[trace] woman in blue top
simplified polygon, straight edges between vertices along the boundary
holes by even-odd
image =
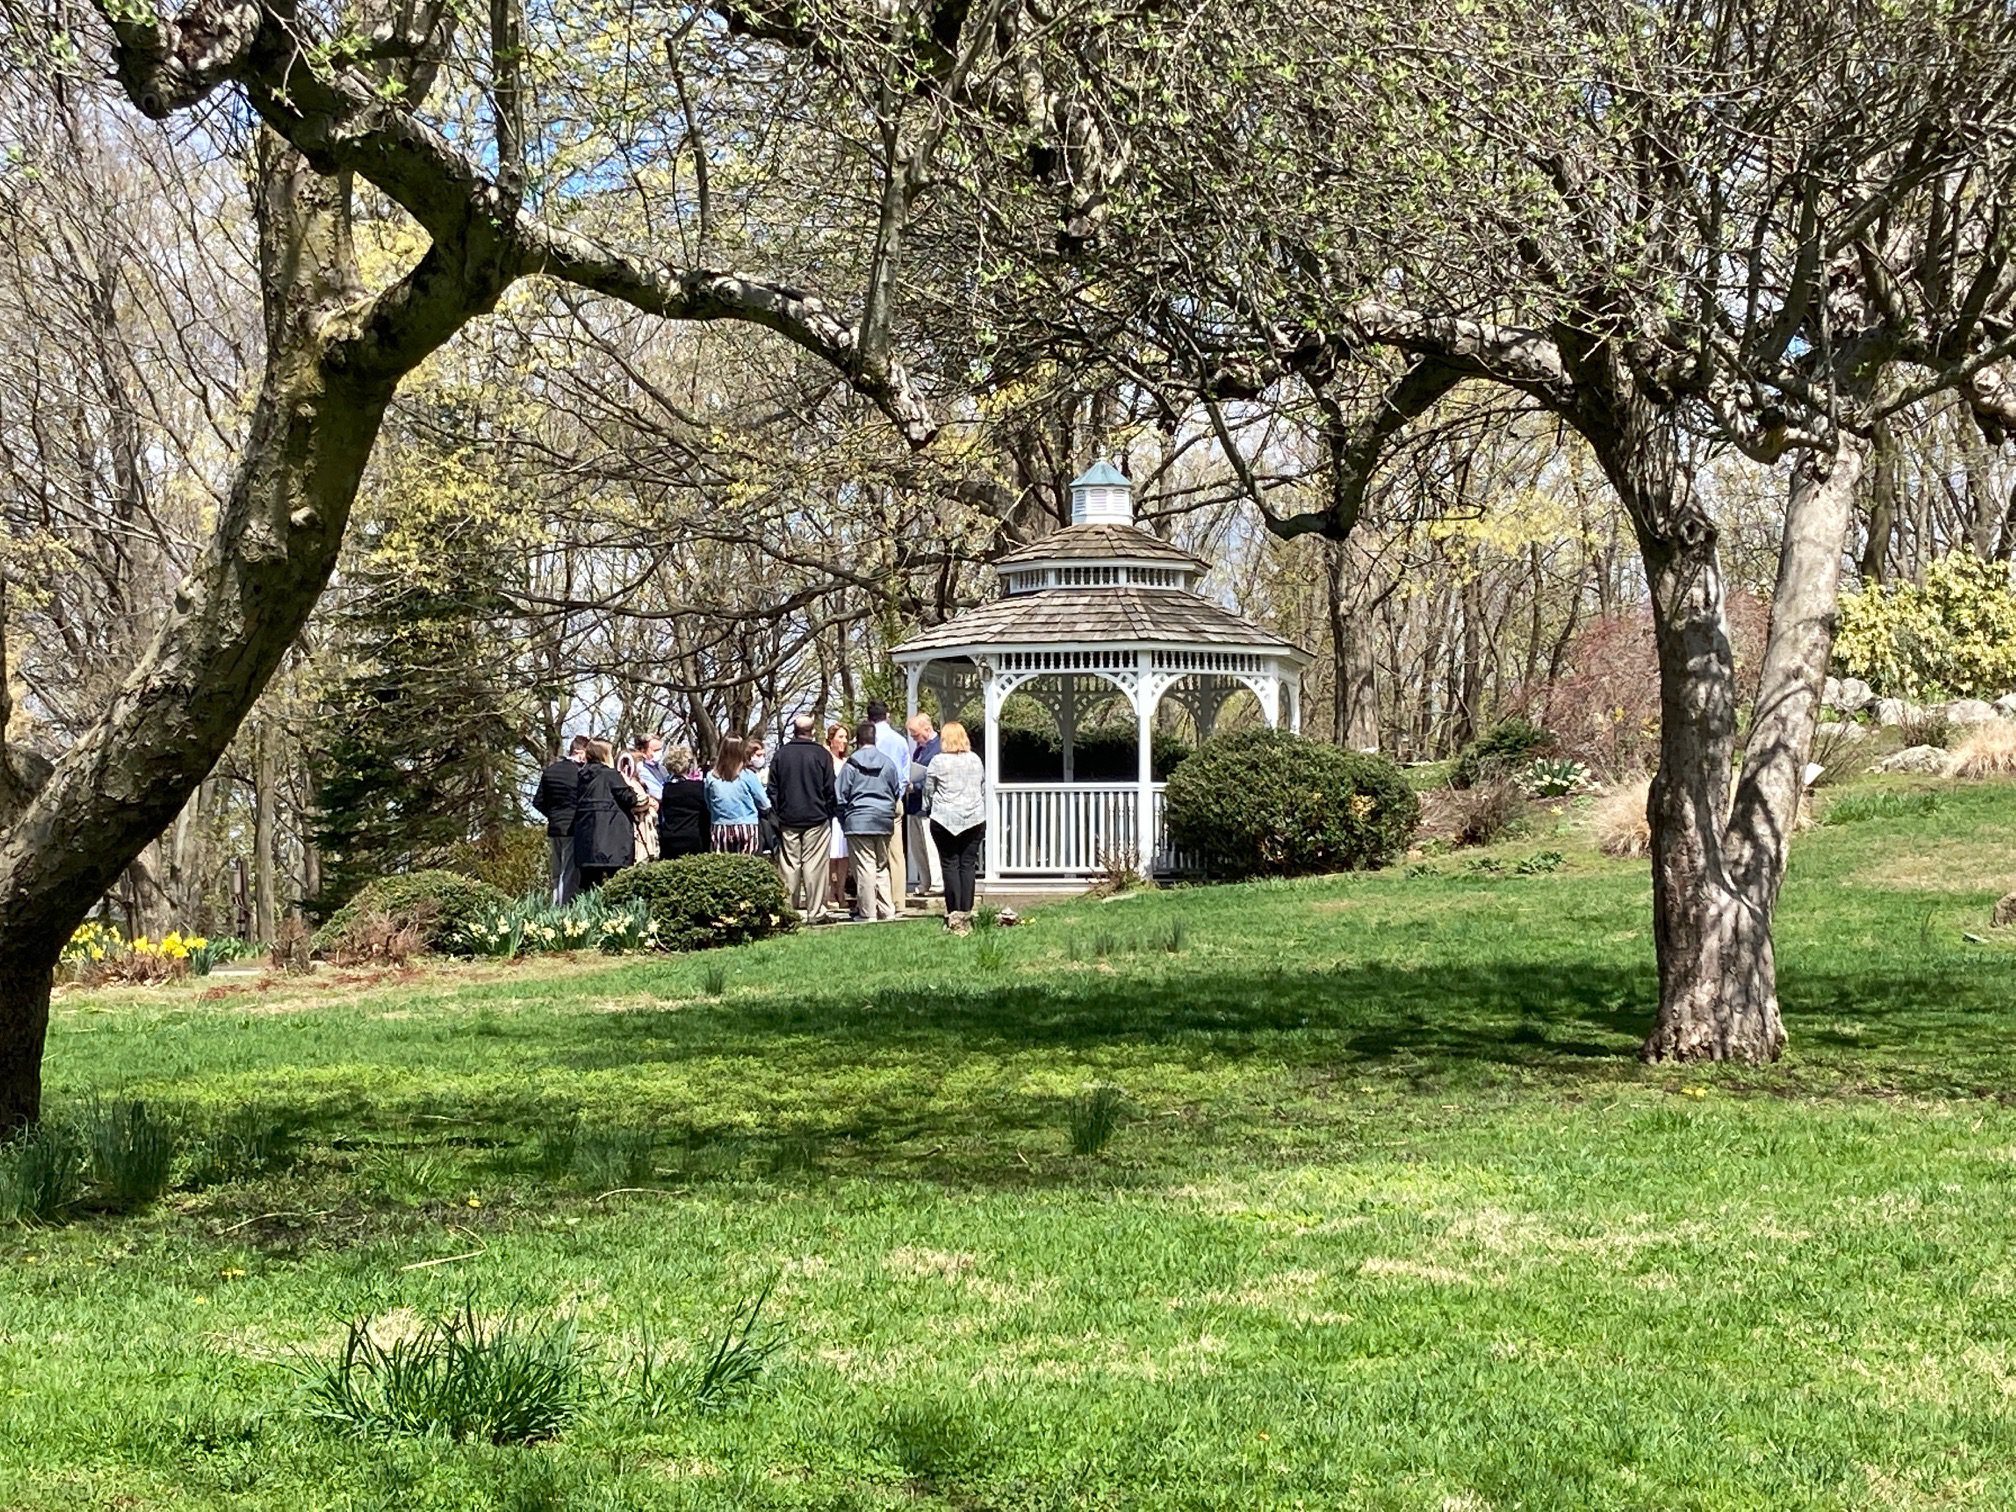
[[[710,818],[712,850],[752,855],[759,852],[761,813],[770,807],[769,797],[756,773],[745,766],[745,743],[737,738],[726,738],[720,744],[713,769],[704,780]]]

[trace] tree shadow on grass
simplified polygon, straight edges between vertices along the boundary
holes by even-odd
[[[1377,965],[1124,973],[1074,965],[1035,976],[973,973],[915,994],[773,985],[675,1008],[529,1015],[472,1039],[435,1085],[376,1094],[360,1090],[293,1110],[312,1139],[339,1153],[386,1143],[446,1150],[527,1187],[586,1196],[615,1185],[688,1190],[723,1184],[808,1185],[837,1176],[925,1180],[959,1188],[1152,1183],[1193,1165],[1196,1146],[1245,1146],[1258,1158],[1350,1160],[1352,1131],[1373,1120],[1416,1120],[1415,1108],[1481,1104],[1520,1089],[1573,1101],[1675,1076],[1636,1060],[1655,990],[1649,965],[1608,968],[1592,961],[1539,966]],[[2006,1017],[1993,964],[1945,958],[1916,969],[1787,970],[1785,980],[1794,1056],[1781,1066],[1718,1073],[1727,1089],[1814,1097],[1911,1092],[1966,1096],[2006,1083]],[[1156,1122],[1123,1131],[1108,1156],[1087,1160],[1066,1155],[1069,1095],[1106,1079],[1145,1099]],[[576,1116],[597,1137],[648,1129],[656,1144],[648,1179],[600,1175],[596,1165],[554,1168],[545,1145],[557,1120]],[[1398,1097],[1352,1106],[1331,1102],[1330,1084],[1363,1083]],[[539,1091],[582,1078],[579,1094]]]
[[[845,1063],[1052,1051],[1092,1056],[1130,1049],[1203,1061],[1274,1062],[1286,1068],[1404,1061],[1426,1073],[1448,1075],[1476,1065],[1516,1067],[1523,1073],[1588,1073],[1589,1062],[1628,1061],[1647,1026],[1632,974],[1593,970],[1407,970],[1344,965],[1329,970],[1189,974],[1162,979],[1075,971],[1037,982],[1012,977],[946,985],[916,1002],[823,990],[795,996],[784,990],[703,1009],[637,1010],[556,1020],[551,1037],[554,1062],[589,1071],[653,1060],[807,1055],[830,1070]]]

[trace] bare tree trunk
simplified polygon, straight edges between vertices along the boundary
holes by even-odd
[[[1804,455],[1793,470],[1777,584],[1759,691],[1740,778],[1729,797],[1734,729],[1734,678],[1713,537],[1684,532],[1675,550],[1648,548],[1662,678],[1661,756],[1650,802],[1661,995],[1658,1016],[1642,1051],[1645,1059],[1770,1061],[1780,1055],[1786,1039],[1776,991],[1772,925],[1797,817],[1835,624],[1840,579],[1854,500],[1866,456],[1864,444],[1844,431],[1833,455]]]
[[[1859,573],[1865,584],[1880,584],[1886,580],[1889,549],[1897,525],[1898,468],[1897,443],[1889,425],[1886,421],[1875,428],[1875,466],[1871,475],[1867,532],[1859,562]]]
[[[1484,651],[1485,629],[1480,553],[1472,549],[1458,565],[1463,574],[1460,595],[1462,622],[1460,657],[1454,700],[1454,720],[1450,737],[1451,748],[1460,748],[1476,737],[1479,728],[1484,686]]]
[[[1327,605],[1334,664],[1333,683],[1333,732],[1337,743],[1348,749],[1376,751],[1379,747],[1379,708],[1371,643],[1361,615],[1349,601],[1347,585],[1352,576],[1353,541],[1325,542]]]
[[[255,799],[251,941],[264,946],[272,942],[277,918],[277,886],[280,866],[277,844],[277,825],[281,771],[277,741],[270,719],[262,721],[256,734]]]

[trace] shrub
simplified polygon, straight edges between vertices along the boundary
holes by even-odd
[[[1992,699],[2016,685],[2016,598],[2007,564],[1987,562],[1965,549],[1929,564],[1922,583],[1907,580],[1842,595],[1834,656],[1843,672],[1864,679],[1882,691],[1901,697],[1983,697]]]
[[[1499,722],[1465,746],[1459,754],[1450,779],[1451,785],[1458,789],[1468,789],[1493,778],[1505,778],[1553,748],[1555,739],[1545,730],[1523,718],[1513,717]]]
[[[775,865],[763,857],[731,854],[702,854],[624,869],[598,891],[603,906],[614,909],[642,901],[656,927],[656,942],[662,950],[689,950],[744,943],[791,931],[797,925]]]
[[[1660,674],[1650,611],[1642,607],[1591,619],[1569,642],[1558,674],[1546,682],[1521,688],[1514,697],[1527,715],[1555,735],[1558,754],[1583,762],[1603,782],[1619,782],[1655,767],[1660,724]],[[1730,589],[1725,603],[1735,674],[1739,712],[1754,703],[1771,608],[1765,600],[1740,589]]]
[[[312,939],[305,924],[298,915],[288,914],[277,926],[274,941],[269,952],[269,966],[289,976],[307,974],[312,968]]]
[[[1592,813],[1592,827],[1598,849],[1605,855],[1623,859],[1642,859],[1650,856],[1651,838],[1648,814],[1650,779],[1617,784],[1599,798]]]
[[[543,824],[511,827],[472,841],[464,841],[451,848],[444,864],[446,869],[496,888],[511,898],[551,892],[549,840]]]
[[[1500,777],[1452,793],[1447,807],[1455,842],[1460,845],[1489,845],[1502,838],[1522,814],[1525,806],[1524,795],[1518,784]]]
[[[1955,730],[1943,708],[1911,706],[1899,724],[1899,736],[1903,748],[1926,746],[1944,749],[1950,747]]]
[[[377,965],[404,966],[415,955],[424,953],[438,909],[431,899],[419,899],[400,916],[374,909],[353,917],[333,943],[331,960],[341,966]]]
[[[1975,726],[1963,740],[1956,753],[1954,771],[1957,776],[1971,778],[2016,774],[2016,721],[2002,719]]]
[[[1113,843],[1100,848],[1095,858],[1099,876],[1087,891],[1090,896],[1110,897],[1156,886],[1154,881],[1140,866],[1137,846],[1125,843]]]
[[[1348,751],[1277,730],[1253,730],[1209,741],[1173,772],[1165,790],[1165,813],[1172,843],[1195,854],[1208,871],[1229,876],[1288,875],[1383,866],[1405,848],[1419,818],[1419,802],[1395,764],[1381,757]]]
[[[425,948],[437,951],[461,952],[467,949],[461,942],[469,926],[486,912],[507,906],[510,900],[495,887],[443,870],[426,870],[378,879],[368,884],[330,918],[313,938],[313,949],[329,954],[339,950],[348,933],[362,920],[374,914],[421,925]]]
[[[585,1395],[585,1373],[572,1322],[535,1323],[509,1316],[486,1322],[466,1300],[458,1312],[426,1322],[416,1334],[381,1344],[365,1319],[351,1322],[342,1356],[336,1362],[308,1367],[309,1411],[316,1417],[359,1434],[439,1434],[457,1442],[474,1439],[497,1444],[533,1443],[554,1437],[572,1417]]]

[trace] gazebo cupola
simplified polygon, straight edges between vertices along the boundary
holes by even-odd
[[[1228,699],[1243,690],[1253,693],[1265,722],[1300,728],[1300,677],[1313,658],[1304,650],[1241,619],[1199,592],[1208,564],[1135,524],[1131,483],[1111,462],[1099,461],[1071,484],[1072,524],[998,557],[1000,596],[956,618],[921,631],[892,652],[908,674],[909,710],[916,713],[922,689],[935,691],[943,718],[956,717],[980,700],[990,765],[999,759],[1001,708],[1012,693],[1025,691],[1052,711],[1063,749],[1061,783],[989,783],[986,865],[988,878],[1087,877],[1122,852],[1144,869],[1171,870],[1181,865],[1162,831],[1161,786],[1152,779],[1151,740],[1156,712],[1166,697],[1188,709],[1200,738],[1210,733]],[[1139,758],[1134,782],[1084,783],[1074,781],[1074,739],[1080,710],[1119,692],[1135,714]]]

